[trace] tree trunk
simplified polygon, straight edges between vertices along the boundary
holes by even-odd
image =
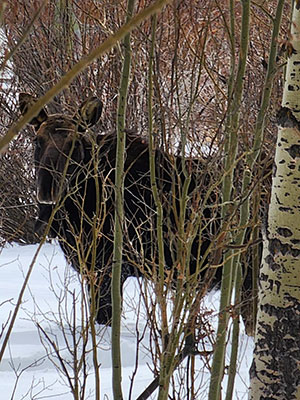
[[[224,178],[222,192],[222,199],[224,204],[222,208],[222,218],[224,222],[231,211],[231,194],[233,185],[234,173],[234,164],[236,159],[238,146],[238,135],[240,116],[240,108],[242,99],[249,42],[250,16],[250,0],[242,0],[242,21],[240,43],[239,60],[234,89],[230,88],[229,96],[233,98],[229,107],[226,131],[227,137],[227,144],[225,150],[225,169],[226,173]],[[228,251],[225,255],[225,260],[222,273],[221,291],[218,326],[213,360],[211,370],[211,376],[209,394],[209,400],[216,400],[220,399],[222,386],[221,387],[224,374],[227,330],[230,315],[229,310],[231,302],[232,289],[232,284],[235,277],[233,273],[233,265],[232,252]],[[234,36],[233,2],[231,5],[231,12],[233,21],[231,31],[233,41]],[[235,71],[233,59],[232,75]]]
[[[120,341],[121,329],[121,319],[122,303],[120,287],[121,283],[123,245],[124,200],[124,173],[125,145],[126,139],[125,128],[127,95],[130,75],[131,57],[130,32],[124,37],[124,57],[119,94],[117,118],[117,139],[115,183],[115,226],[113,256],[112,281],[111,298],[112,296],[112,365],[113,369],[112,374],[112,382],[114,399],[123,400],[122,388],[121,384],[122,378],[121,349]],[[127,23],[132,17],[135,0],[128,0],[127,9]]]
[[[271,399],[291,400],[300,398],[300,253],[300,191],[299,187],[300,177],[300,84],[300,2],[295,0],[291,28],[291,41],[287,47],[288,55],[288,60],[282,106],[278,121],[279,126],[272,189],[272,193],[267,226],[265,231],[263,256],[260,277],[258,316],[255,340],[254,357],[250,373],[251,377],[251,385],[250,400]]]

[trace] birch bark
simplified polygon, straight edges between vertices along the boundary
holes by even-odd
[[[272,193],[269,211],[268,221],[265,231],[263,257],[260,274],[260,280],[257,323],[254,356],[250,374],[251,380],[250,399],[257,400],[262,399],[287,400],[300,399],[300,246],[300,6],[299,1],[294,1],[294,5],[291,29],[291,38],[282,105],[278,120],[278,133],[272,187]]]

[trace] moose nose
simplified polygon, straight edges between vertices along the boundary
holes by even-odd
[[[37,191],[37,198],[39,203],[41,204],[45,204],[54,205],[56,202],[52,196],[49,196],[49,194],[40,190],[40,188],[38,188]]]
[[[41,168],[38,174],[37,185],[37,198],[39,203],[44,204],[54,204],[57,202],[58,198],[58,191],[57,186],[54,182],[54,181],[53,177],[49,171],[42,169]]]

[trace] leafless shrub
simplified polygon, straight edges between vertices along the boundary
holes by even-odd
[[[154,103],[153,110],[156,145],[173,154],[198,157],[207,156],[215,157],[207,167],[215,180],[220,183],[223,172],[221,155],[224,141],[224,126],[229,100],[227,90],[230,71],[230,43],[227,35],[228,11],[223,2],[202,0],[195,5],[185,0],[174,2],[162,12],[158,20],[154,70]],[[29,36],[7,65],[1,80],[0,136],[18,116],[17,105],[18,92],[27,91],[39,96],[45,93],[74,64],[124,22],[125,1],[115,2],[106,0],[100,4],[96,0],[59,2],[50,0],[44,8],[39,19],[32,27]],[[33,242],[39,239],[34,234],[34,220],[36,209],[31,140],[33,133],[30,128],[26,128],[1,156],[0,175],[0,237],[5,241]],[[106,132],[115,129],[117,98],[122,59],[120,46],[100,59],[96,60],[47,106],[51,113],[64,111],[71,115],[85,98],[92,94],[101,98],[105,106],[101,129]],[[253,143],[253,128],[260,105],[260,88],[264,79],[272,21],[269,13],[273,13],[275,0],[262,5],[253,4],[252,11],[251,37],[239,134],[239,167],[244,161],[243,155],[250,150]],[[132,34],[133,62],[127,112],[127,125],[143,135],[147,129],[147,81],[150,22],[146,22]],[[25,26],[29,25],[37,3],[24,0],[11,1],[4,16],[4,30],[7,50],[11,50],[22,36]],[[143,292],[151,327],[153,350],[153,371],[156,376],[159,371],[159,360],[162,352],[160,324],[154,311],[157,306],[157,298],[152,299],[144,288]],[[232,200],[238,204],[251,195],[256,208],[266,193],[261,172],[265,158],[262,157],[261,166],[257,166],[252,185],[247,193],[240,193],[240,170],[236,169],[236,183],[232,193]],[[274,122],[281,92],[281,80],[278,78],[275,86],[269,112],[266,118],[265,143],[266,154],[272,156],[276,128]],[[228,231],[235,232],[239,215],[238,208],[229,218]],[[240,29],[240,5],[236,2],[236,30]],[[279,54],[277,72],[279,77],[285,59]],[[137,7],[142,8],[149,1],[139,0]],[[259,223],[258,217],[248,224],[256,227]],[[191,311],[187,300],[184,309]],[[201,187],[202,195],[207,187]],[[174,392],[174,398],[182,394]],[[253,216],[258,215],[254,207]],[[235,55],[238,58],[238,48]]]
[[[167,7],[159,18],[154,72],[155,90],[155,102],[154,106],[155,128],[158,132],[158,143],[171,152],[180,147],[182,133],[188,137],[188,146],[194,155],[202,154],[204,148],[210,152],[222,143],[222,128],[227,108],[226,89],[229,72],[230,44],[226,37],[228,10],[216,2],[200,2],[192,6],[186,0]],[[98,2],[91,0],[84,3],[76,0],[58,3],[52,0],[45,6],[35,24],[31,27],[29,35],[7,64],[1,76],[0,134],[4,133],[18,116],[16,105],[19,91],[28,91],[39,96],[43,94],[76,62],[90,52],[96,44],[100,43],[124,22],[125,2]],[[0,236],[7,241],[15,240],[26,243],[38,240],[33,231],[33,221],[36,213],[32,168],[32,150],[28,139],[33,134],[28,127],[13,143],[2,158],[0,174],[1,207],[0,212],[1,227]],[[102,129],[107,131],[115,128],[116,101],[122,60],[120,47],[116,47],[113,51],[92,63],[82,74],[49,105],[50,113],[73,106],[73,110],[90,94],[100,96],[105,105]],[[254,6],[252,10],[254,19],[248,69],[245,85],[246,89],[243,103],[244,111],[240,129],[241,150],[246,151],[251,145],[251,135],[260,100],[260,93],[257,89],[263,82],[267,57],[271,22],[266,11],[271,13],[274,8],[273,1],[266,8]],[[144,133],[147,126],[147,77],[150,24],[147,20],[132,36],[133,59],[132,74],[128,103],[127,126]],[[13,49],[22,36],[25,28],[29,26],[38,5],[37,1],[29,3],[24,0],[9,1],[4,16],[3,35],[5,42],[2,58]],[[279,79],[274,91],[265,138],[274,142],[274,118],[281,91]],[[240,7],[236,4],[236,20],[239,24]],[[140,0],[137,5],[138,10],[147,2]]]

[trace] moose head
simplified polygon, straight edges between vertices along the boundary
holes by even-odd
[[[82,104],[76,114],[72,117],[61,114],[48,115],[46,110],[42,109],[39,114],[32,119],[30,123],[34,127],[36,134],[34,141],[35,143],[35,150],[34,154],[37,182],[37,198],[40,204],[55,204],[58,200],[61,194],[66,188],[68,183],[68,179],[72,176],[77,167],[81,164],[84,158],[83,140],[83,133],[89,128],[96,124],[100,118],[103,106],[101,101],[95,97],[91,97]],[[19,96],[19,105],[22,114],[25,114],[30,107],[36,100],[34,96],[22,92]]]

